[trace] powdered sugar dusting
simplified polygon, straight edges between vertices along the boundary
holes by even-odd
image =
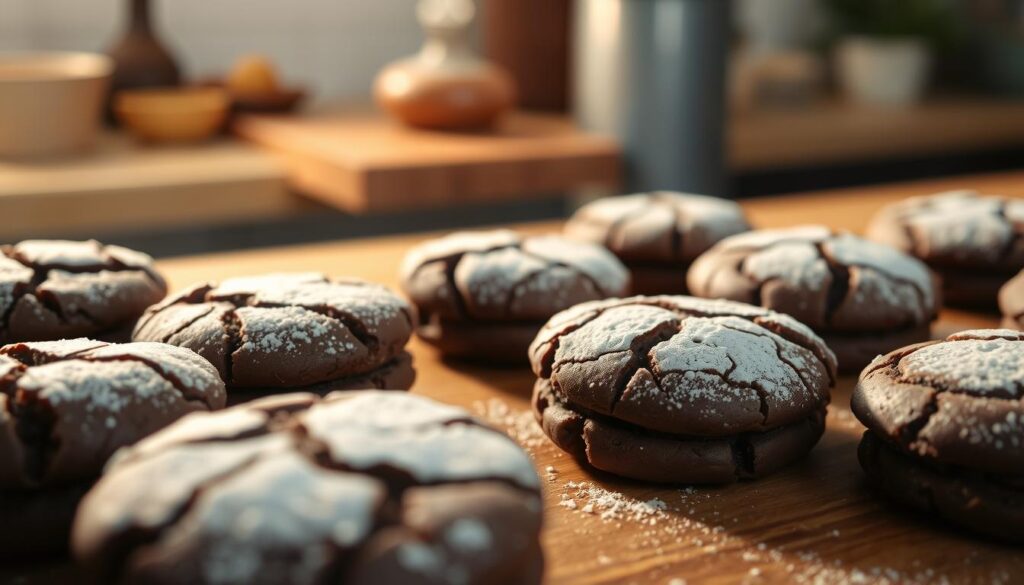
[[[636,337],[664,323],[677,323],[679,319],[677,315],[661,307],[639,304],[612,307],[585,325],[569,334],[562,337],[555,357],[556,361],[568,361],[592,359],[610,353],[629,349]]]
[[[601,198],[581,207],[570,223],[580,220],[604,224],[612,224],[624,220],[644,222],[653,227],[685,231],[699,228],[715,240],[746,230],[747,225],[740,206],[735,202],[720,198],[696,194],[664,191]]]
[[[625,267],[612,254],[602,247],[572,241],[559,236],[541,236],[524,240],[523,249],[529,253],[578,269],[596,283],[604,295],[618,295],[625,291],[629,283],[629,274]]]
[[[744,271],[759,281],[779,279],[795,287],[812,291],[823,289],[830,278],[830,273],[827,262],[821,257],[815,245],[809,243],[792,241],[777,244],[748,256],[743,264]]]
[[[362,346],[351,336],[339,337],[334,320],[300,307],[259,308],[253,307],[244,307],[235,310],[243,325],[241,330],[242,350],[267,354],[272,354],[281,352],[294,353],[305,351],[312,345],[329,356],[354,352]]]
[[[931,277],[925,265],[914,258],[891,247],[857,237],[851,234],[841,233],[824,243],[823,249],[837,261],[849,266],[868,267],[893,279],[909,281],[921,291],[925,304],[930,306],[933,302]]]
[[[397,410],[398,417],[366,416],[364,403],[341,400],[318,404],[303,415],[302,422],[309,433],[327,445],[333,458],[355,469],[369,469],[381,465],[389,465],[404,470],[423,483],[490,478],[506,479],[524,487],[537,487],[539,481],[529,458],[517,445],[502,434],[476,424],[461,422],[469,416],[466,411],[425,404],[423,398],[396,393],[380,398],[391,402],[408,401]],[[404,423],[409,420],[419,423],[411,426]],[[366,393],[375,397],[382,393]]]
[[[98,365],[82,360],[68,360],[30,368],[19,380],[19,386],[26,391],[35,392],[55,407],[63,403],[86,403],[89,409],[96,409],[115,414],[121,412],[125,407],[143,401],[159,404],[170,403],[179,395],[169,382],[154,373],[148,366],[137,362],[111,362]]]
[[[303,285],[321,283],[326,280],[323,274],[312,272],[302,273],[271,273],[254,276],[232,278],[222,282],[210,293],[212,298],[222,298],[234,296],[245,296],[254,295],[262,291],[269,293],[276,291],[283,291],[292,290]]]
[[[652,352],[658,372],[713,372],[735,384],[756,387],[779,402],[791,402],[797,391],[803,389],[803,384],[794,367],[779,359],[776,342],[786,343],[781,338],[773,339],[774,334],[742,318],[741,317],[689,318],[685,320],[679,333],[654,347]],[[680,386],[676,392],[699,391],[703,385]],[[723,392],[715,392],[717,399],[727,399]],[[795,367],[807,367],[803,362]]]
[[[89,351],[87,357],[93,360],[113,360],[135,358],[145,361],[147,365],[164,375],[172,377],[187,387],[199,389],[220,387],[220,379],[216,369],[206,360],[191,350],[165,344],[146,342],[138,342],[127,344],[112,344]]]
[[[0,254],[0,316],[7,313],[14,301],[14,294],[17,286],[28,284],[31,280],[34,273],[32,269],[12,259]]]
[[[309,542],[332,542],[340,548],[348,548],[364,539],[374,524],[373,514],[384,498],[384,486],[369,477],[319,469],[297,453],[285,452],[273,458],[263,459],[233,475],[210,492],[202,493],[188,515],[188,521],[178,526],[196,525],[200,527],[194,538],[202,538],[210,547],[202,557],[202,571],[209,583],[221,584],[250,583],[260,579],[304,583],[313,581],[333,559],[322,547],[307,546]],[[266,565],[263,556],[284,550],[298,554],[300,558],[288,564],[283,572],[278,564]]]
[[[905,211],[904,222],[915,233],[919,254],[925,257],[940,255],[962,256],[965,250],[969,250],[971,255],[995,261],[1013,234],[1013,228],[1001,214],[1002,200],[994,197],[983,197],[972,191],[952,191],[925,197],[910,199],[903,204]]]
[[[404,258],[400,266],[400,275],[403,280],[411,279],[420,266],[439,259],[467,253],[479,253],[504,247],[510,247],[518,245],[522,238],[516,233],[510,230],[492,230],[490,231],[465,231],[452,233],[443,237],[427,241],[411,249]]]
[[[54,240],[24,240],[14,247],[15,253],[31,263],[46,267],[51,266],[64,266],[80,268],[97,266],[101,266],[106,263],[102,253],[102,246],[94,240],[82,241]]]
[[[746,248],[763,248],[777,245],[784,242],[813,243],[821,242],[829,238],[832,233],[827,227],[818,225],[805,225],[788,228],[772,229],[762,229],[735,235],[724,240],[717,246],[718,249],[730,250]]]
[[[548,264],[537,258],[525,255],[518,248],[506,248],[486,253],[469,253],[463,256],[455,270],[455,277],[461,288],[471,311],[475,308],[485,313],[500,310],[507,306],[514,287],[531,275],[544,270]]]
[[[493,398],[483,402],[476,402],[473,406],[473,412],[488,423],[503,429],[511,438],[528,451],[532,452],[543,446],[551,445],[538,424],[532,411],[528,410],[514,410],[505,402],[499,399]]]
[[[960,333],[960,340],[934,344],[919,349],[902,358],[899,363],[901,378],[908,381],[934,381],[944,387],[956,388],[980,395],[996,395],[1021,397],[1024,384],[1024,344],[1018,338],[1011,340],[1000,337],[993,339],[971,339]]]

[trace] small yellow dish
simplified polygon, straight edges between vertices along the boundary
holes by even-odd
[[[123,126],[139,139],[148,142],[196,142],[208,139],[223,128],[230,109],[230,98],[222,88],[201,88],[128,90],[118,93],[115,99],[115,114]]]

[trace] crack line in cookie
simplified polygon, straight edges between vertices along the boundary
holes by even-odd
[[[165,373],[153,361],[141,356],[127,354],[99,357],[86,355],[75,359],[92,363],[126,362],[143,364],[158,377],[163,379],[175,389],[187,403],[202,404],[210,411],[215,407],[209,403],[209,396],[203,396],[198,389],[186,385],[180,378],[169,371]]]
[[[10,305],[0,317],[0,340],[2,340],[3,332],[9,328],[9,319],[23,296],[31,296],[37,299],[42,306],[50,311],[64,324],[69,323],[69,318],[55,298],[49,298],[50,294],[40,293],[39,288],[49,280],[50,271],[62,271],[73,275],[98,274],[104,271],[111,272],[132,272],[142,274],[159,288],[166,290],[166,284],[160,276],[146,267],[127,265],[109,256],[106,246],[98,245],[99,251],[103,261],[98,267],[92,265],[84,267],[80,266],[55,264],[51,265],[43,265],[29,261],[15,252],[14,246],[0,246],[0,255],[18,263],[34,272],[28,283],[17,283],[12,291],[12,297]],[[95,327],[100,326],[91,315],[81,309],[73,314],[82,317]]]
[[[185,320],[183,324],[162,337],[160,341],[162,343],[169,343],[169,340],[189,328],[200,320],[210,315],[217,307],[213,304],[211,304],[206,311],[191,319]],[[136,330],[140,331],[144,329],[149,320],[147,319],[146,323],[140,323]]]
[[[618,291],[605,291],[597,280],[578,266],[570,264],[550,258],[528,251],[520,246],[519,250],[524,256],[531,257],[547,264],[546,268],[540,269],[543,271],[549,271],[553,268],[558,267],[571,271],[592,285],[594,290],[603,296],[606,296]]]
[[[811,385],[803,376],[802,369],[798,367],[783,356],[781,347],[778,341],[769,335],[763,335],[740,329],[731,326],[726,323],[719,323],[721,327],[749,335],[765,338],[772,342],[778,359],[792,370],[800,381],[803,386],[803,390],[810,394],[814,394],[811,390]],[[763,390],[751,385],[751,387],[761,395]],[[761,396],[763,400],[767,396]],[[768,410],[765,405],[764,410]]]
[[[133,525],[130,530],[124,530],[115,544],[114,550],[107,552],[108,558],[104,559],[104,582],[114,583],[119,582],[127,560],[134,550],[142,546],[158,542],[164,535],[165,531],[173,526],[193,509],[203,495],[217,486],[237,476],[263,460],[267,453],[257,450],[251,456],[237,465],[212,476],[205,481],[198,483],[187,499],[159,524],[145,529]],[[198,441],[188,444],[198,446],[207,441]]]
[[[241,330],[242,324],[234,309],[223,312],[221,317],[221,321],[226,339],[226,349],[224,353],[224,382],[227,384],[234,384],[234,354],[241,350],[242,346]]]
[[[409,280],[415,280],[420,270],[427,266],[436,262],[443,262],[445,270],[445,282],[450,291],[456,311],[461,319],[469,319],[469,312],[467,304],[461,290],[457,284],[455,274],[457,269],[463,258],[470,254],[483,256],[500,251],[513,248],[521,248],[521,242],[488,247],[482,250],[462,251],[452,254],[436,257],[426,258],[413,272]],[[430,315],[421,315],[421,319]]]
[[[831,281],[826,296],[824,322],[830,325],[835,315],[842,306],[851,291],[851,272],[849,267],[837,261],[827,253],[824,247],[826,241],[817,241],[813,243],[820,258],[824,260],[831,276]]]
[[[60,446],[60,442],[53,434],[57,419],[56,414],[52,407],[36,393],[24,392],[16,383],[8,407],[15,424],[15,433],[24,453],[24,457],[22,469],[23,477],[33,484],[40,483],[48,472],[53,458]]]

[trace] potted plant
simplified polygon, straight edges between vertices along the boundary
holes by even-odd
[[[905,105],[919,101],[926,87],[935,52],[953,39],[956,16],[951,0],[825,0],[837,38],[835,57],[838,81],[844,92],[857,101],[874,104]]]

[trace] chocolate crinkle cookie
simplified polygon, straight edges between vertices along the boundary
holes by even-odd
[[[1008,281],[1000,290],[998,299],[1000,308],[1003,316],[1003,326],[1011,329],[1024,330],[1024,270],[1016,276]]]
[[[921,259],[942,277],[944,302],[951,304],[994,309],[999,288],[1010,278],[1024,268],[1024,200],[982,195],[972,191],[955,191],[911,198],[885,207],[872,219],[867,232],[869,238],[895,247]]]
[[[511,584],[540,582],[543,562],[538,540],[542,514],[538,478],[526,453],[504,434],[474,421],[466,411],[411,394],[373,391],[335,393],[322,400],[308,393],[279,395],[216,413],[192,415],[118,455],[83,502],[76,517],[72,542],[74,556],[98,582],[164,584],[306,584],[325,583],[372,584]]]
[[[803,457],[822,436],[836,365],[834,355],[810,329],[787,316],[747,304],[680,296],[640,297],[583,304],[554,316],[530,347],[531,363],[538,378],[534,391],[534,410],[544,431],[556,445],[594,468],[630,478],[668,483],[723,483],[763,476]]]
[[[415,378],[410,355],[403,350],[412,333],[413,316],[407,303],[385,287],[358,280],[332,279],[316,273],[284,273],[226,280],[220,284],[198,284],[147,310],[134,331],[135,341],[155,341],[189,348],[211,361],[230,389],[245,389],[246,393],[232,393],[232,399],[285,388],[301,388],[319,393],[352,388],[408,389]]]
[[[0,558],[43,554],[64,548],[76,504],[116,449],[136,442],[190,412],[220,409],[225,405],[225,387],[212,366],[195,353],[184,349],[155,343],[112,344],[84,339],[14,344],[0,348],[0,526]]]
[[[876,356],[902,346],[930,339],[930,323],[937,315],[939,305],[930,272],[922,262],[895,249],[843,232],[834,232],[822,226],[804,226],[794,228],[756,231],[731,237],[718,244],[695,262],[688,275],[690,287],[695,295],[708,298],[722,298],[755,304],[790,315],[815,330],[836,354],[841,372],[858,372]]]
[[[879,357],[862,374],[852,397],[852,411],[867,428],[858,454],[870,481],[892,498],[945,520],[991,536],[1020,543],[1024,542],[1024,333],[1010,330],[973,330],[954,334],[945,340],[912,345]]]
[[[566,224],[565,232],[569,237],[604,245],[623,261],[632,273],[634,294],[686,294],[686,271],[693,260],[721,239],[751,229],[740,206],[734,202],[714,197],[662,191],[603,198],[581,207]]]
[[[152,258],[144,254],[117,246],[106,246],[94,241],[27,240],[12,246],[0,246],[0,344],[24,341],[43,341],[82,336],[99,337],[115,341],[127,341],[133,324],[146,308],[164,297],[167,291],[166,283],[154,269]]]
[[[629,294],[629,276],[624,266],[604,248],[555,236],[524,237],[507,229],[485,232],[460,232],[422,244],[408,252],[401,267],[402,288],[417,307],[420,319],[417,334],[447,356],[486,360],[492,363],[525,363],[528,345],[545,321],[556,313],[578,303]]]

